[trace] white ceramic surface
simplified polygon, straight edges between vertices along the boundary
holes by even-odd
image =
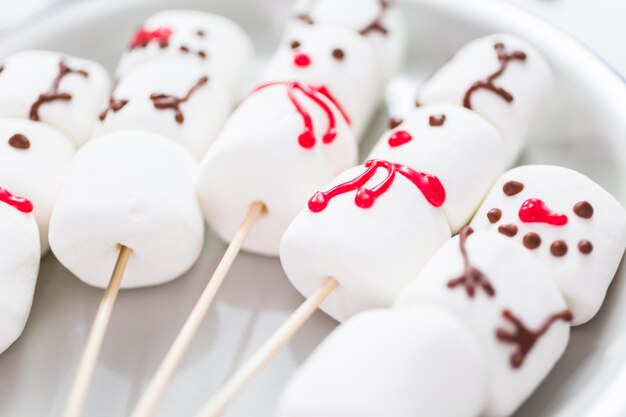
[[[580,170],[610,190],[626,206],[626,87],[623,81],[585,48],[540,20],[496,0],[399,0],[411,31],[410,57],[402,75],[396,78],[388,90],[388,107],[398,116],[410,109],[418,83],[459,47],[472,38],[499,31],[511,31],[534,43],[548,57],[557,74],[558,88],[551,101],[551,110],[533,126],[533,141],[522,162],[560,164]],[[161,417],[191,415],[235,368],[252,353],[302,300],[284,277],[278,260],[243,253],[238,260],[156,414]],[[102,291],[86,286],[61,267],[51,254],[43,260],[32,313],[23,336],[0,358],[0,416],[59,416]],[[121,416],[129,413],[217,263],[225,246],[210,232],[201,259],[185,277],[156,288],[122,291],[118,301],[87,402],[86,417]],[[25,48],[53,49],[98,60],[112,70],[137,23],[154,11],[172,7],[208,10],[233,18],[251,34],[258,49],[258,70],[276,45],[289,12],[290,0],[219,0],[95,1],[80,3],[71,2],[7,35],[0,44],[0,56]],[[574,329],[568,350],[546,381],[515,417],[623,417],[626,413],[626,267],[623,263],[600,315],[585,326]],[[319,312],[230,407],[223,417],[272,417],[276,397],[294,369],[334,326],[336,322]],[[361,150],[363,156],[383,129],[386,116],[382,110]]]

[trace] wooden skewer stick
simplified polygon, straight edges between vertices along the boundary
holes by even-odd
[[[130,257],[134,251],[129,248],[120,244],[120,251],[108,285],[103,295],[92,326],[90,332],[85,349],[84,349],[63,415],[65,417],[80,417],[84,404],[98,357],[120,286],[123,277]]]
[[[261,202],[253,202],[250,207],[248,212],[235,236],[229,245],[217,268],[169,350],[149,385],[137,404],[131,416],[136,417],[148,417],[153,413],[166,387],[170,381],[188,349],[211,304],[236,258],[248,234],[258,217],[266,212],[266,205]]]
[[[315,291],[289,318],[271,337],[220,389],[194,417],[218,417],[226,407],[236,396],[254,377],[264,366],[293,336],[306,322],[324,301],[339,285],[335,278],[329,277],[322,286]]]

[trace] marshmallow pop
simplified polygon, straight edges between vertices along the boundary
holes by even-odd
[[[30,201],[12,194],[4,188],[0,187],[0,243],[3,247],[0,265],[0,353],[5,351],[22,333],[31,308],[39,268],[40,252],[39,234],[36,221],[32,215],[33,205]]]

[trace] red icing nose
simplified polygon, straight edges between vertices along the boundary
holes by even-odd
[[[311,60],[309,56],[303,53],[299,53],[294,56],[294,64],[299,67],[307,67],[311,64]]]
[[[519,217],[522,222],[529,223],[544,223],[556,226],[562,226],[568,223],[568,219],[566,215],[557,213],[549,209],[545,203],[541,200],[536,198],[532,198],[525,201],[522,205],[519,211]]]

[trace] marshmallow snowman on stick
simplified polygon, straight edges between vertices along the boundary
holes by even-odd
[[[177,278],[191,267],[201,252],[204,234],[204,225],[195,187],[198,157],[209,145],[230,109],[230,93],[246,71],[251,43],[240,28],[226,19],[201,12],[167,11],[150,18],[131,40],[130,49],[123,58],[108,103],[103,100],[93,138],[75,156],[51,217],[50,228],[50,246],[60,262],[84,282],[105,290],[83,353],[64,412],[65,417],[80,416],[117,294],[120,288],[133,288],[160,284]],[[228,40],[231,51],[216,44]],[[202,51],[191,54],[192,47]],[[105,272],[112,269],[110,279]]]
[[[455,103],[444,103],[425,105],[415,110],[404,122],[385,133],[374,149],[365,165],[347,170],[309,200],[308,207],[301,211],[284,233],[280,246],[281,261],[289,279],[308,299],[252,358],[227,382],[199,413],[198,417],[216,416],[223,408],[284,343],[288,340],[318,307],[340,321],[364,310],[390,306],[397,295],[415,276],[439,247],[469,221],[493,183],[509,163],[510,155],[518,152],[525,140],[519,136],[516,143],[507,138],[504,132],[480,114]],[[493,45],[505,42],[523,49],[523,54],[532,65],[521,65],[508,83],[520,90],[535,87],[539,78],[541,86],[550,84],[550,74],[542,57],[533,47],[510,35],[493,35],[478,42]],[[491,105],[506,107],[513,101],[524,109],[534,106],[534,98],[528,103],[525,95],[521,94],[510,101],[496,101]],[[505,110],[506,117],[525,120],[527,112]],[[483,73],[487,74],[498,59],[496,54],[483,63]]]

